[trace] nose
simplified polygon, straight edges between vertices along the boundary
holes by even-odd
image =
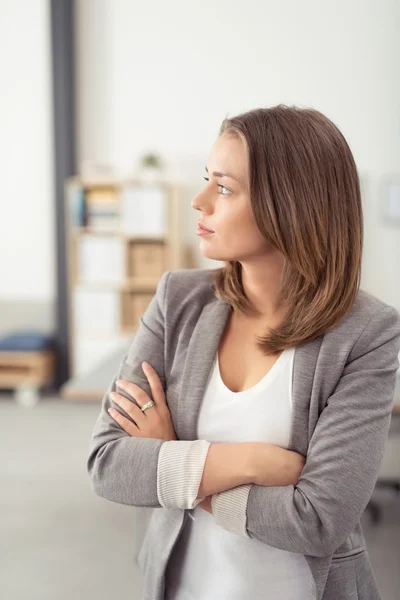
[[[204,190],[202,190],[192,199],[191,204],[192,208],[196,210],[201,210],[204,214],[209,213],[212,209],[212,200],[209,194]]]

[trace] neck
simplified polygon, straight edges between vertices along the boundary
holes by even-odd
[[[283,307],[280,303],[278,297],[278,290],[283,264],[283,255],[280,253],[274,253],[267,257],[263,256],[261,260],[248,263],[241,263],[242,267],[242,284],[247,297],[254,308],[255,312],[251,317],[257,319],[274,321],[282,317]]]

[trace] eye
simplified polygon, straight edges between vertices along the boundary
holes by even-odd
[[[218,192],[222,195],[227,195],[231,194],[231,191],[227,188],[221,184],[217,184],[219,188],[225,189],[227,193]],[[207,181],[210,179],[204,176],[203,178]]]

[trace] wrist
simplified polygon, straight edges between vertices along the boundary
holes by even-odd
[[[198,492],[198,497],[203,497],[219,493],[244,484],[252,483],[253,471],[251,443],[245,442],[215,442],[210,444],[204,466],[203,473]]]
[[[255,484],[259,479],[261,471],[261,467],[267,458],[266,443],[258,442],[248,442],[246,445],[246,449],[244,455],[245,464],[244,467],[244,472],[245,484],[251,483]]]
[[[250,459],[250,473],[252,476],[252,483],[263,486],[279,486],[296,485],[300,473],[305,461],[304,457],[298,453],[269,443],[255,442],[251,448]]]
[[[260,450],[258,442],[240,442],[234,444],[234,458],[236,465],[237,475],[237,479],[230,488],[242,485],[254,483],[254,479],[257,477],[258,469],[258,464],[260,461]]]
[[[254,442],[249,444],[248,463],[248,475],[251,480],[247,483],[252,483],[258,485],[269,485],[273,483],[268,481],[268,475],[272,475],[272,474],[277,466],[276,459],[273,454],[274,446],[266,442]]]

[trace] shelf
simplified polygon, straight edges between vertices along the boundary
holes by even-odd
[[[38,351],[0,351],[0,388],[15,387],[26,385],[33,386],[39,386],[43,385],[51,379],[53,373],[55,360],[54,351],[50,350],[42,350]]]
[[[105,176],[97,175],[99,176],[87,177],[87,178],[76,176],[69,177],[66,181],[67,184],[78,184],[85,188],[109,187],[111,188],[120,189],[127,186],[136,185],[146,187],[162,186],[171,191],[177,187],[177,183],[163,179],[147,180],[133,177],[131,178],[125,178]]]
[[[71,231],[72,235],[77,236],[91,235],[108,236],[118,236],[129,241],[140,242],[146,243],[147,242],[162,243],[166,243],[168,235],[162,236],[146,235],[144,234],[140,236],[135,235],[124,232],[122,229],[116,230],[100,229],[85,227],[74,227]]]
[[[78,374],[73,377],[61,387],[60,394],[63,399],[68,400],[85,401],[85,400],[101,402],[102,399],[110,383],[117,372],[121,362],[127,354],[132,340],[125,340],[115,347],[105,356],[95,363],[83,373]]]
[[[80,338],[85,339],[89,337],[92,340],[101,340],[110,339],[114,340],[117,338],[123,339],[125,338],[127,339],[137,331],[137,327],[136,329],[122,328],[114,331],[109,331],[98,329],[94,329],[72,328],[72,332],[76,339]]]
[[[136,278],[127,278],[125,288],[126,290],[139,292],[141,291],[145,292],[146,291],[155,291],[158,284],[160,278],[156,279],[151,278],[147,279],[141,278],[142,279]]]
[[[72,378],[88,373],[101,359],[106,364],[123,337],[125,342],[135,335],[141,318],[155,294],[161,277],[166,271],[195,266],[187,263],[182,224],[182,189],[180,185],[164,181],[144,181],[137,178],[91,177],[76,177],[67,178],[65,185],[66,251],[68,269],[69,357]],[[89,392],[105,389],[95,380]],[[66,386],[64,395],[71,398],[77,392]],[[134,202],[141,202],[136,216]],[[131,186],[143,187],[143,195],[140,189],[130,190]],[[81,386],[75,397],[80,398]],[[154,187],[163,189],[153,193]]]
[[[105,282],[92,282],[78,281],[73,284],[77,287],[83,287],[97,289],[113,289],[119,291],[145,292],[148,291],[155,292],[159,279],[141,279],[127,278],[124,282],[118,283],[103,281]]]

